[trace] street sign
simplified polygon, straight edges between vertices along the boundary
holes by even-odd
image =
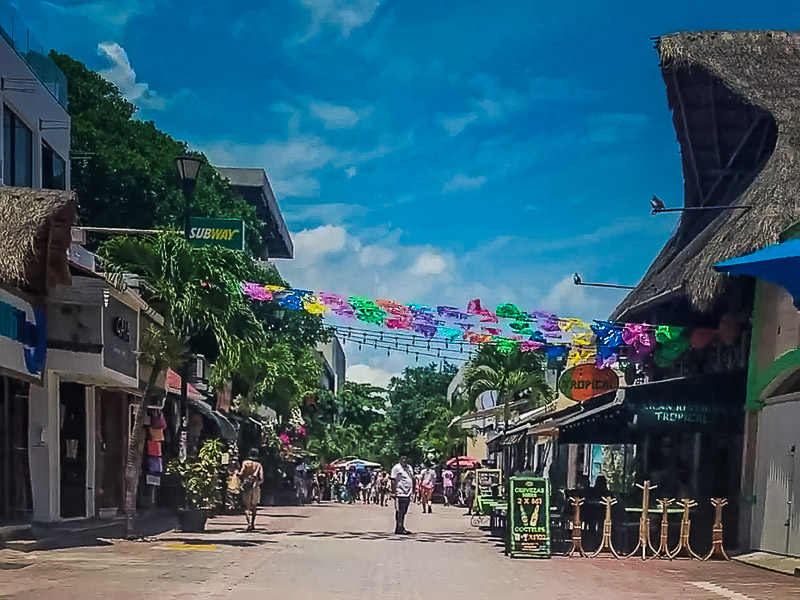
[[[564,371],[558,380],[558,390],[567,397],[578,402],[582,402],[596,396],[615,390],[619,387],[619,378],[614,370],[609,368],[599,368],[591,364],[582,364]]]
[[[509,479],[508,536],[508,549],[510,557],[550,558],[551,554],[550,525],[550,484],[548,478],[528,477],[513,477]]]
[[[199,217],[190,217],[189,241],[193,246],[216,245],[235,250],[244,250],[244,221],[236,219],[223,219]]]

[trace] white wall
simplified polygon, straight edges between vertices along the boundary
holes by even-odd
[[[70,161],[69,157],[70,143],[69,118],[67,112],[57,101],[4,38],[0,37],[0,77],[28,80],[23,82],[7,83],[7,87],[23,88],[34,92],[6,91],[0,90],[0,102],[7,105],[23,120],[33,133],[34,158],[33,163],[33,187],[41,189],[41,145],[44,140],[66,162],[66,187],[70,190]],[[66,129],[52,129],[40,130],[40,119],[66,123]],[[0,156],[5,156],[2,146],[2,136],[0,136]],[[2,110],[0,110],[0,130],[2,130]]]
[[[800,457],[800,394],[793,394],[788,397],[776,398],[759,413],[758,436],[754,489],[755,500],[751,525],[751,546],[755,549],[800,556]],[[796,452],[791,452],[792,446]]]
[[[58,377],[48,370],[44,376],[45,387],[31,384],[29,394],[29,454],[33,507],[33,520],[41,522],[56,521],[60,519],[60,487],[59,438],[60,434],[58,388]]]

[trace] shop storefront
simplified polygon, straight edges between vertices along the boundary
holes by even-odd
[[[47,521],[113,515],[121,506],[123,495],[124,463],[129,431],[130,407],[140,393],[138,356],[140,312],[145,306],[134,294],[118,291],[98,277],[74,277],[72,287],[58,287],[50,296],[47,303],[49,356],[43,387],[31,390],[30,425],[34,442],[30,448],[34,520]]]
[[[30,464],[28,455],[29,441],[29,392],[31,385],[39,384],[46,357],[46,325],[44,312],[36,308],[18,292],[0,288],[0,524],[29,522],[32,517],[32,502]]]

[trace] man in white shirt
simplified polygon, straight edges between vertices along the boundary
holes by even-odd
[[[402,455],[398,463],[392,468],[390,475],[392,495],[395,499],[396,519],[395,534],[407,534],[412,533],[405,529],[404,524],[405,517],[410,504],[414,486],[414,477],[412,468],[407,463],[406,456]]]

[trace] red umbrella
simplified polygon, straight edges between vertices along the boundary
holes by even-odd
[[[458,457],[454,457],[447,461],[446,466],[452,468],[460,468],[467,469],[480,468],[482,463],[477,459],[466,456],[460,456]]]

